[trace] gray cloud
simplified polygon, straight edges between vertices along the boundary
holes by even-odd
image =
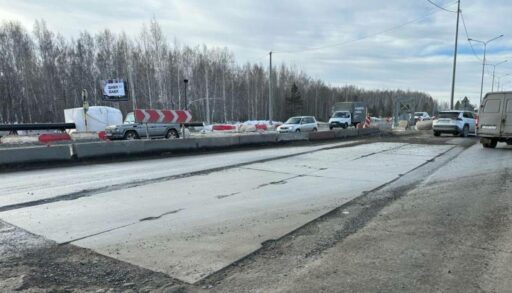
[[[264,1],[201,0],[173,1],[154,0],[146,1],[112,1],[0,0],[0,18],[20,21],[30,29],[36,19],[45,19],[51,29],[59,32],[68,37],[75,37],[82,31],[87,30],[93,33],[108,28],[115,32],[125,32],[131,36],[138,36],[143,23],[154,17],[159,21],[169,41],[176,38],[181,44],[227,47],[233,51],[240,63],[251,62],[268,63],[265,53],[269,51],[294,51],[314,47],[327,47],[319,50],[291,53],[275,53],[275,64],[285,62],[333,85],[355,84],[360,87],[422,90],[441,100],[448,100],[450,91],[455,22],[455,14],[439,11],[425,1],[396,0],[392,1],[368,0],[362,1],[308,0]],[[478,39],[487,39],[501,33],[507,34],[511,23],[512,4],[506,0],[486,1],[464,0],[462,8],[471,36]],[[457,97],[469,96],[475,103],[479,98],[481,62],[471,53],[461,22],[460,45],[456,92]],[[489,61],[496,62],[512,57],[507,51],[512,47],[512,34],[489,47]],[[353,41],[419,18],[421,19],[406,26],[358,41]],[[512,62],[499,67],[499,75],[511,72]],[[455,10],[454,1],[436,0],[441,4]],[[490,89],[490,79],[487,75],[485,88]],[[481,54],[481,46],[475,44],[476,53]],[[347,43],[339,46],[329,45]]]

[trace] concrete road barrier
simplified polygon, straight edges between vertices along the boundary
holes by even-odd
[[[358,135],[361,136],[370,135],[374,134],[379,133],[379,130],[375,128],[363,128],[361,129],[357,129]]]
[[[278,142],[295,141],[305,141],[309,140],[309,134],[307,133],[279,133],[277,139]]]
[[[429,120],[425,121],[418,121],[416,124],[416,129],[419,130],[432,130],[433,121],[432,120]]]
[[[400,120],[402,121],[399,121],[398,127],[397,127],[392,130],[397,131],[404,131],[408,129],[409,127],[409,122],[405,120]]]
[[[183,140],[179,139],[171,140],[161,140],[144,140],[124,141],[100,142],[82,143],[73,145],[73,154],[76,158],[81,159],[100,157],[116,156],[120,156],[136,154],[140,154],[157,153],[197,149],[196,139],[189,139]]]
[[[276,143],[277,141],[278,134],[274,133],[270,134],[265,134],[245,135],[241,135],[239,144],[241,145],[260,144],[265,144]]]
[[[24,147],[10,148],[0,149],[0,165],[4,165],[21,164],[38,162],[57,161],[62,161],[71,160],[71,153],[69,145],[55,145],[51,146],[42,146]]]
[[[208,137],[203,138],[199,138],[195,139],[197,148],[201,149],[214,148],[229,147],[238,146],[239,144],[239,136],[237,135],[235,136],[214,137],[206,138]]]
[[[338,138],[343,138],[354,137],[358,136],[358,129],[354,128],[349,128],[347,129],[337,129],[333,132],[335,132],[335,137]]]
[[[309,133],[309,140],[313,141],[322,140],[336,139],[335,131],[331,131],[333,130],[329,131],[313,132]]]
[[[375,134],[381,131],[378,129],[369,128],[365,129],[345,129],[333,131],[326,131],[306,133],[285,133],[281,134],[275,133],[249,134],[228,135],[224,136],[168,140],[163,139],[153,140],[111,141],[84,142],[67,145],[20,147],[0,149],[0,165],[10,164],[40,162],[44,161],[46,162],[79,159],[85,159],[143,154],[154,154],[177,151],[185,151],[201,149],[222,148],[249,145],[273,144],[286,141],[314,141],[353,137]]]
[[[143,141],[144,145],[143,153],[160,153],[165,152],[180,151],[193,150],[197,148],[197,139],[172,139],[170,140],[164,139],[160,140],[147,140]]]
[[[144,153],[144,140],[136,140],[134,141],[123,141],[101,142],[96,142],[73,144],[73,154],[76,158],[80,159],[102,157],[127,155],[131,154]]]

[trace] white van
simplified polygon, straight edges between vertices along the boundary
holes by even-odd
[[[480,141],[483,146],[487,148],[495,148],[498,142],[505,142],[509,145],[512,145],[512,92],[498,92],[486,94],[481,106],[479,116],[478,134],[481,138]]]

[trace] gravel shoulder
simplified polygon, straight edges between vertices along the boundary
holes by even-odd
[[[98,254],[86,249],[76,247],[72,245],[58,245],[54,242],[32,234],[0,220],[0,292],[11,292],[15,291],[28,292],[196,292],[201,291],[163,274],[144,269],[107,257]]]

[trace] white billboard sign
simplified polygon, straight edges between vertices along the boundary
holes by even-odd
[[[102,87],[104,99],[109,100],[113,100],[117,101],[126,99],[125,83],[124,80],[118,79],[114,80],[108,80],[102,81]]]

